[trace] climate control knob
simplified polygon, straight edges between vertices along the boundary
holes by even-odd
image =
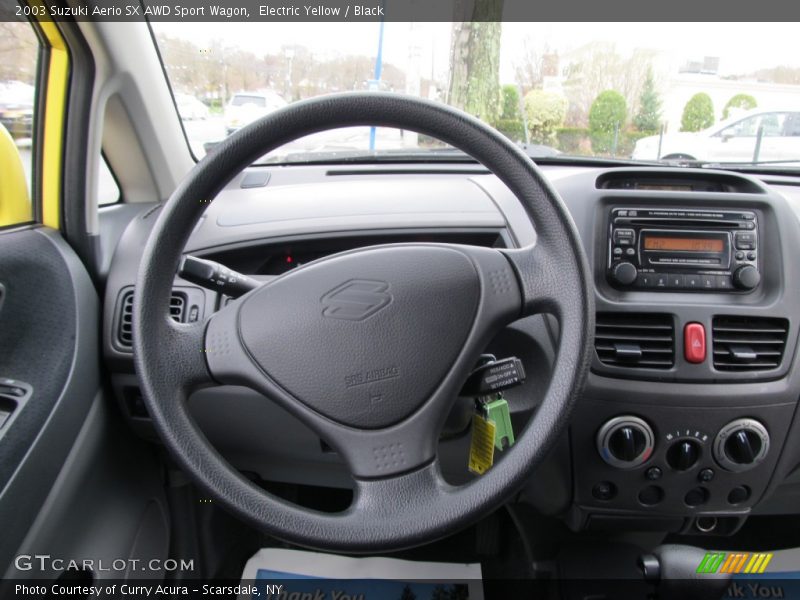
[[[654,444],[654,435],[650,426],[643,420],[634,416],[620,416],[606,422],[599,430],[596,441],[598,451],[605,462],[619,468],[627,469],[636,467],[647,461],[652,453]]]
[[[724,427],[717,435],[714,442],[714,457],[720,465],[728,471],[740,472],[753,468],[763,461],[769,449],[770,438],[766,428],[758,421],[748,418],[735,420]]]
[[[674,469],[678,471],[685,471],[690,469],[696,464],[700,457],[700,448],[699,443],[693,440],[680,440],[675,442],[669,447],[666,457],[667,463]]]
[[[621,262],[614,267],[612,271],[612,276],[614,281],[622,285],[630,285],[635,281],[638,275],[636,267],[631,262]]]

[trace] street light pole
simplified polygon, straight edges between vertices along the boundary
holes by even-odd
[[[382,73],[382,53],[384,30],[384,19],[381,18],[379,26],[379,31],[378,48],[376,58],[374,76],[374,84],[377,90],[380,91],[380,81]],[[369,144],[370,153],[375,150],[376,138],[376,127],[372,126],[370,129]]]
[[[288,64],[287,68],[286,81],[285,99],[288,103],[292,101],[292,78],[293,60],[295,53],[294,48],[285,48],[285,56],[287,59]]]

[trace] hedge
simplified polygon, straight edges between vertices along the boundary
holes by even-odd
[[[524,125],[521,119],[499,119],[495,124],[495,128],[501,133],[510,139],[515,142],[524,142],[525,138]]]

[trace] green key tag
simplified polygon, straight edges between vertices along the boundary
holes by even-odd
[[[478,475],[482,475],[492,467],[494,458],[495,440],[496,427],[494,422],[486,419],[484,415],[477,412],[473,414],[472,423],[472,430],[468,465],[469,471]]]
[[[495,422],[494,446],[501,451],[511,447],[515,442],[509,407],[507,401],[502,395],[498,394],[496,399],[486,404],[485,407],[487,420]]]

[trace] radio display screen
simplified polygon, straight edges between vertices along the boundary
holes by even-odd
[[[722,253],[724,250],[724,243],[722,239],[716,238],[701,238],[654,236],[647,235],[643,238],[644,250],[663,251],[680,251],[710,253]]]

